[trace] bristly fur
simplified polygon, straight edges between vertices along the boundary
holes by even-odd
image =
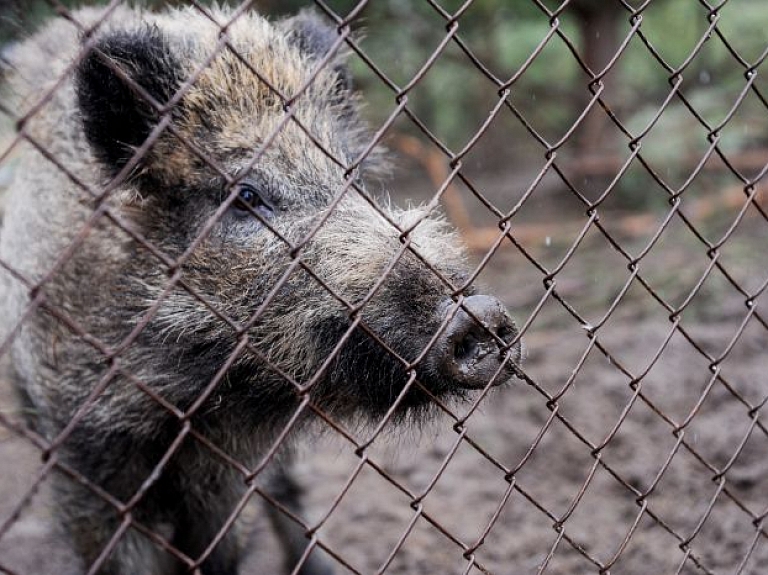
[[[25,132],[67,169],[67,174],[28,145],[17,171],[0,240],[0,257],[34,283],[44,277],[92,217],[92,196],[111,186],[106,206],[133,230],[127,234],[104,215],[95,221],[69,258],[42,288],[46,303],[118,354],[110,359],[41,307],[13,341],[14,378],[41,434],[53,440],[100,385],[105,388],[83,413],[56,456],[119,500],[130,501],[181,430],[181,423],[151,395],[188,411],[207,389],[211,393],[192,417],[192,425],[228,455],[250,466],[261,456],[300,404],[296,388],[280,374],[309,387],[312,402],[337,420],[378,422],[409,381],[403,362],[415,362],[440,325],[437,310],[468,277],[463,252],[455,234],[443,219],[422,209],[375,208],[351,188],[332,210],[330,205],[345,186],[344,167],[358,162],[371,137],[360,119],[342,47],[321,70],[317,68],[337,39],[337,31],[309,12],[274,23],[249,12],[226,28],[227,46],[214,55],[221,29],[195,9],[176,9],[158,14],[119,7],[103,22],[100,10],[77,11],[74,18],[95,30],[85,39],[70,22],[58,19],[12,51],[11,104],[21,117],[42,97],[50,98],[24,125]],[[131,514],[194,559],[207,548],[245,491],[242,477],[200,444],[187,438]],[[57,513],[87,571],[123,520],[111,506],[77,483],[57,478]],[[157,575],[183,572],[171,556],[138,531],[129,528],[99,571],[115,575]],[[181,282],[170,285],[167,267],[132,234],[139,234],[170,259],[184,255],[231,192],[226,181],[235,177],[262,197],[261,214],[281,237],[233,203],[181,265]],[[224,537],[201,567],[204,574],[235,575],[242,551],[234,530]],[[29,304],[28,287],[4,272],[0,308],[7,326],[14,326]],[[395,418],[401,422],[429,416],[431,402],[416,389],[405,396]],[[418,364],[418,380],[437,396],[461,397],[464,392]],[[126,178],[113,182],[152,133],[157,137]],[[315,553],[300,572],[305,575],[330,573]],[[375,338],[353,324],[348,307],[366,299],[359,316]],[[287,506],[299,508],[287,474],[279,482]],[[286,537],[288,558],[299,559],[301,533]],[[361,163],[360,188],[378,163],[375,154]],[[245,327],[249,344],[233,358],[240,336],[228,322]],[[300,245],[302,265],[284,278],[293,260],[291,245]],[[408,237],[413,248],[402,253],[401,231],[419,222]],[[213,20],[226,23],[233,14],[220,7],[212,11]],[[348,339],[322,372],[318,372],[344,336]],[[210,384],[230,358],[231,366],[212,389]],[[147,324],[129,346],[125,340],[138,325]],[[169,128],[157,132],[165,111],[171,114]],[[289,99],[294,120],[284,121]],[[376,337],[401,358],[389,355]],[[128,373],[151,391],[145,394]],[[384,271],[392,270],[374,291]]]

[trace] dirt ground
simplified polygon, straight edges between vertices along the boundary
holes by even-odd
[[[321,521],[318,537],[352,569],[336,564],[337,573],[440,574],[532,574],[567,575],[609,573],[631,575],[693,573],[758,575],[768,573],[768,537],[763,521],[768,505],[768,434],[760,407],[768,394],[768,333],[762,292],[749,318],[745,298],[716,267],[705,276],[710,264],[706,247],[676,218],[640,263],[634,280],[625,260],[593,227],[555,276],[557,299],[544,288],[544,273],[508,243],[492,257],[478,279],[506,302],[525,329],[525,371],[530,381],[518,381],[483,398],[458,432],[449,415],[422,430],[406,430],[376,438],[363,465],[350,443],[331,430],[304,448],[297,464],[299,478],[306,489],[307,522]],[[58,575],[78,572],[72,557],[52,525],[47,484],[19,508],[42,465],[39,452],[26,441],[0,427],[0,572],[19,575]],[[766,221],[749,213],[721,248],[719,261],[734,281],[752,294],[766,282]],[[264,575],[279,572],[280,558],[257,501],[245,516],[252,525],[253,552],[241,573]],[[576,238],[566,225],[562,234],[530,240],[523,247],[547,270],[556,270]],[[519,216],[520,226],[531,220],[587,222],[575,212],[564,213],[551,195],[532,207],[536,214]],[[712,239],[721,237],[737,217],[734,211],[696,222]],[[617,237],[623,249],[639,255],[657,228],[653,226],[631,238]],[[507,177],[499,176],[478,186],[496,192],[498,205],[510,202]],[[6,381],[0,382],[0,410],[12,416],[15,410]],[[473,405],[454,406],[456,419],[464,419]],[[641,285],[641,279],[671,307],[667,309]],[[602,220],[608,229],[620,213],[607,213]],[[477,208],[469,206],[478,224],[484,223]],[[671,310],[685,303],[682,312],[670,320]],[[371,430],[354,430],[361,442]],[[664,213],[652,215],[660,224]]]

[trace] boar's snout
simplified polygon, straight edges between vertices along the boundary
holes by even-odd
[[[457,310],[435,343],[429,358],[438,374],[452,384],[468,389],[484,388],[490,381],[494,385],[500,385],[509,380],[517,372],[513,362],[519,363],[521,355],[521,346],[519,340],[510,346],[518,335],[518,329],[501,301],[494,297],[485,295],[473,295],[464,299],[463,306]],[[453,309],[453,305],[444,305],[442,309],[443,317]]]

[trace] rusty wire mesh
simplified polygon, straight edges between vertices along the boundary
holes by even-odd
[[[327,217],[299,243],[284,238],[292,263],[245,325],[233,321],[185,280],[185,264],[237,196],[233,191],[179,258],[156,248],[107,201],[164,131],[170,131],[200,160],[219,173],[232,191],[237,180],[175,127],[169,112],[197,80],[202,68],[187,78],[169,102],[158,102],[137,83],[132,86],[163,118],[109,186],[95,189],[24,130],[28,119],[40,113],[78,63],[74,62],[49,92],[40,95],[23,116],[3,105],[2,113],[13,122],[14,132],[0,151],[0,165],[9,164],[22,143],[29,144],[91,196],[93,213],[71,244],[39,281],[32,281],[2,260],[0,266],[28,288],[29,302],[0,345],[4,359],[31,316],[44,311],[100,352],[109,368],[75,416],[55,437],[45,438],[27,426],[12,407],[0,412],[4,448],[0,481],[14,484],[0,510],[0,573],[58,573],[62,559],[39,541],[55,535],[28,533],[33,517],[45,525],[52,520],[34,504],[54,472],[63,473],[105,502],[120,518],[119,527],[86,573],[96,573],[127,531],[136,529],[194,573],[253,500],[278,509],[304,529],[309,547],[294,569],[297,573],[313,548],[322,548],[338,573],[765,573],[768,568],[768,431],[761,413],[768,394],[765,378],[768,321],[760,305],[766,291],[765,240],[768,218],[761,193],[768,160],[760,156],[756,167],[741,168],[721,145],[722,135],[746,98],[768,107],[758,79],[767,51],[752,59],[739,55],[738,41],[719,27],[722,12],[739,9],[739,2],[696,2],[703,31],[685,59],[676,66],[666,61],[643,30],[644,19],[660,2],[620,2],[622,36],[610,60],[598,69],[586,62],[573,38],[563,31],[560,18],[574,7],[530,0],[549,27],[535,51],[515,69],[495,74],[462,38],[462,19],[474,9],[471,0],[452,13],[435,0],[423,0],[434,9],[435,48],[404,84],[394,82],[352,30],[365,14],[366,0],[344,14],[330,2],[316,0],[314,8],[336,27],[339,35],[306,84],[342,49],[349,48],[389,92],[391,106],[362,155],[344,169],[329,215],[348,193],[358,195],[387,218],[353,176],[365,157],[403,123],[444,160],[443,180],[434,182],[428,202],[435,207],[458,192],[491,226],[462,230],[478,256],[467,284],[484,277],[504,291],[527,349],[520,380],[502,390],[485,389],[460,406],[438,402],[442,416],[422,438],[423,447],[402,464],[388,456],[386,428],[396,404],[375,425],[359,429],[337,420],[312,403],[309,393],[323,369],[302,383],[280,373],[301,399],[294,415],[254,468],[239,461],[193,424],[193,416],[224,382],[229,368],[244,350],[270,365],[269,357],[249,340],[248,330],[291,276],[301,270],[346,308],[351,323],[324,364],[324,370],[356,330],[363,330],[397,359],[409,375],[399,400],[418,383],[414,363],[401,358],[362,321],[360,312],[405,253],[413,254],[452,291],[459,306],[464,286],[453,285],[412,248],[409,229],[397,227],[402,247],[362,301],[348,301],[302,258],[302,249]],[[49,303],[45,289],[97,222],[107,221],[152,255],[168,278],[164,292],[117,348],[95,338],[73,316]],[[161,405],[181,428],[132,499],[123,502],[56,456],[85,413],[117,376]],[[121,365],[120,355],[131,347],[171,290],[185,290],[229,329],[236,349],[189,409],[178,408]],[[142,523],[131,514],[184,442],[193,441],[240,475],[247,489],[204,555],[191,558],[175,548],[167,536]],[[481,75],[490,101],[485,120],[456,147],[448,146],[412,108],[410,97],[449,50]],[[528,118],[514,89],[543,50],[555,43],[566,47],[581,71],[580,85],[589,100],[567,130],[553,138],[542,134]],[[303,474],[311,511],[303,517],[284,507],[258,480],[298,421],[309,412],[321,420],[335,457],[308,455]],[[642,129],[630,129],[604,94],[605,84],[631,43],[663,70],[669,83]],[[500,190],[487,189],[467,162],[501,118],[523,128],[538,169],[521,185],[499,184]],[[647,157],[645,141],[673,104],[682,104],[707,147],[676,184]],[[743,82],[724,117],[713,122],[690,97],[685,78],[690,65],[712,41],[722,46]],[[568,154],[588,117],[604,116],[619,142],[609,177],[587,190]],[[642,172],[650,193],[665,200],[667,206],[651,213],[640,233],[626,234],[627,215],[607,207],[631,173]],[[544,179],[552,178],[581,216],[546,227],[547,242],[528,234],[528,209],[539,200]],[[737,191],[728,204],[715,205],[723,220],[714,233],[705,221],[697,188],[715,162]],[[320,140],[294,116],[293,106],[303,93],[281,93],[260,71],[241,59],[283,104],[284,117],[250,158],[256,166],[283,126],[294,123],[321,149]],[[275,570],[274,552],[257,543],[249,573]],[[82,56],[94,47],[85,27],[70,10],[51,0],[60,15],[85,34]],[[191,0],[188,5],[223,28],[216,52],[233,51],[223,23],[214,21],[207,7]],[[24,463],[14,475],[14,457],[31,449],[42,464]],[[246,1],[233,11],[233,21],[253,5]],[[104,20],[121,1],[113,0],[104,12]]]

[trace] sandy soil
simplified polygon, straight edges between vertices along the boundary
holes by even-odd
[[[607,572],[630,575],[693,573],[758,575],[768,572],[768,537],[762,521],[768,505],[768,435],[760,407],[768,394],[768,331],[761,310],[765,296],[757,298],[756,314],[749,317],[745,299],[716,268],[708,276],[674,323],[669,312],[635,279],[624,289],[630,277],[625,261],[595,230],[590,232],[556,277],[557,293],[572,311],[545,292],[542,274],[511,245],[500,250],[479,277],[505,301],[525,328],[527,382],[519,381],[484,398],[458,431],[453,428],[456,418],[464,420],[472,405],[455,406],[455,418],[446,416],[425,429],[378,437],[367,451],[364,465],[349,442],[331,430],[304,450],[296,469],[306,491],[307,522],[321,521],[318,537],[352,569],[337,564],[337,573],[439,574],[468,573],[570,575]],[[46,483],[27,505],[20,505],[42,465],[37,450],[0,427],[0,572],[22,575],[49,575],[77,572],[72,557],[53,527]],[[706,247],[676,222],[642,261],[639,276],[674,308],[684,303],[707,269]],[[722,265],[750,294],[766,281],[765,220],[748,216],[722,249]],[[280,560],[257,503],[245,518],[253,525],[253,552],[242,573],[278,573]],[[575,239],[564,234],[524,246],[545,268],[554,270]],[[715,238],[727,228],[736,215],[725,214],[699,223]],[[630,253],[639,254],[654,230],[620,242]],[[15,410],[5,381],[0,384],[0,405],[6,414]],[[352,431],[362,443],[371,430]]]

